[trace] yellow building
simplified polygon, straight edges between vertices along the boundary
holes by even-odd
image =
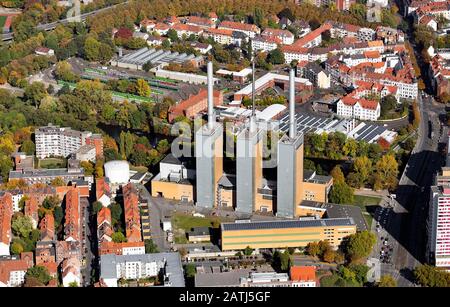
[[[190,202],[194,202],[194,186],[192,183],[195,177],[195,172],[188,168],[189,164],[187,159],[174,157],[172,154],[168,154],[160,163],[160,173],[153,178],[151,182],[151,195],[154,197],[163,197],[167,199],[177,200]]]
[[[259,221],[244,223],[223,223],[221,226],[221,246],[223,251],[232,250],[243,250],[248,246],[253,249],[270,248],[305,247],[308,243],[323,240],[328,240],[333,247],[337,248],[345,237],[355,233],[357,229],[356,225],[352,218],[331,218],[329,219],[287,220],[263,221]]]
[[[304,194],[303,195],[302,200],[307,200],[321,202],[328,202],[328,195],[330,191],[333,184],[333,180],[332,176],[326,176],[318,175],[313,171],[307,170],[303,170],[303,189]],[[302,215],[297,213],[297,217]]]

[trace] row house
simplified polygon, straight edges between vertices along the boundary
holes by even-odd
[[[176,31],[179,39],[181,39],[184,37],[188,37],[192,35],[197,36],[201,35],[203,33],[203,29],[201,27],[193,25],[181,24],[177,24],[173,26],[172,29]]]
[[[214,42],[225,45],[228,45],[233,43],[233,31],[228,29],[218,29],[210,28],[212,29],[207,29],[203,32],[203,36],[206,38],[211,38]]]
[[[361,120],[367,120],[376,121],[380,115],[381,107],[378,101],[370,100],[363,98],[357,98],[347,95],[338,101],[337,106],[337,115],[346,118],[353,118]]]
[[[0,260],[0,287],[19,287],[23,285],[25,281],[25,277],[27,270],[33,266],[33,264],[26,260],[21,256],[21,260]]]
[[[25,200],[24,209],[25,216],[28,216],[32,222],[33,228],[37,228],[39,220],[38,211],[38,207],[39,205],[37,199],[32,195],[27,197],[29,198]]]
[[[241,32],[248,36],[248,37],[253,38],[261,32],[260,28],[253,24],[249,24],[237,22],[229,21],[224,21],[219,24],[218,29],[226,29],[234,31]]]
[[[138,242],[142,241],[141,227],[140,216],[139,204],[138,193],[136,187],[131,183],[128,184],[123,186],[122,185],[124,208],[125,223],[127,242]]]
[[[201,17],[195,16],[188,16],[186,19],[186,24],[189,25],[197,26],[205,29],[206,28],[215,28],[216,25],[214,21],[210,18]]]
[[[278,29],[266,28],[261,34],[261,36],[266,37],[275,37],[279,39],[282,44],[286,45],[290,45],[294,43],[294,36],[290,31],[286,30]]]
[[[259,51],[269,52],[277,48],[280,43],[281,45],[281,41],[277,37],[267,36],[256,36],[251,40],[252,50]]]
[[[100,243],[99,250],[99,255],[115,254],[116,255],[138,255],[145,254],[145,243],[141,241],[142,242],[122,242],[118,243],[112,242],[105,242],[105,241]]]
[[[450,61],[443,58],[441,55],[437,54],[431,59],[429,66],[428,73],[434,93],[438,96],[445,94],[450,92],[450,87],[449,83],[450,79]]]
[[[97,235],[98,241],[99,243],[104,242],[111,242],[112,240],[113,229],[112,225],[111,210],[107,207],[103,207],[97,214]]]
[[[66,193],[65,206],[65,212],[64,233],[64,237],[65,241],[80,241],[81,236],[81,232],[80,223],[81,225],[80,216],[80,195],[78,189],[73,188]]]
[[[0,256],[10,255],[10,243],[12,239],[11,226],[11,222],[13,213],[12,198],[11,194],[7,192],[0,192]]]

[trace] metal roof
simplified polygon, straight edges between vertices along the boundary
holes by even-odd
[[[257,221],[246,223],[222,223],[222,231],[229,231],[252,230],[275,229],[294,228],[321,227],[346,226],[351,226],[355,225],[355,224],[352,218],[335,218],[333,219],[327,219],[305,220],[286,220],[264,221]]]

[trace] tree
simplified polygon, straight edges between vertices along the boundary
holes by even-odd
[[[104,176],[104,172],[103,168],[104,162],[103,160],[98,159],[96,160],[95,169],[95,177],[98,178],[103,178]]]
[[[90,176],[94,174],[94,168],[91,162],[89,161],[82,161],[80,164],[80,165],[84,170],[85,175],[86,175]]]
[[[196,268],[194,264],[190,263],[185,265],[185,274],[187,278],[194,278],[196,274]]]
[[[350,236],[346,248],[346,252],[351,261],[354,262],[363,258],[369,256],[376,242],[376,235],[368,231],[363,231],[357,233]]]
[[[30,85],[26,86],[24,94],[24,97],[31,102],[37,107],[39,107],[39,104],[44,97],[48,95],[46,89],[45,85],[41,82],[34,82]]]
[[[357,152],[358,147],[358,143],[353,139],[352,138],[348,138],[346,141],[344,146],[343,149],[344,154],[348,156],[355,157]]]
[[[52,196],[47,196],[42,203],[43,208],[50,210],[55,210],[53,209],[61,204],[61,201],[57,195],[50,195]]]
[[[248,246],[244,249],[244,255],[248,256],[252,255],[253,251],[253,249]]]
[[[28,155],[34,155],[35,151],[35,144],[30,140],[25,140],[22,144],[20,148],[21,151],[26,153]]]
[[[175,42],[178,41],[178,36],[177,31],[173,29],[169,29],[167,33],[167,37],[169,38],[171,42]]]
[[[387,274],[388,275],[382,275],[379,282],[378,283],[378,287],[397,287],[397,282],[391,275]]]
[[[159,251],[156,244],[154,243],[152,239],[146,239],[145,241],[144,239],[145,247],[145,253],[158,253]]]
[[[338,183],[334,183],[330,193],[329,198],[332,203],[341,204],[346,204],[353,203],[354,197],[352,188],[344,182],[336,182]]]
[[[16,255],[19,255],[24,251],[24,247],[18,242],[13,242],[11,245],[11,252]]]
[[[428,287],[450,287],[450,274],[444,270],[430,265],[424,264],[426,265],[421,265],[417,266],[414,270],[414,275],[416,282],[423,286]]]
[[[333,180],[334,184],[339,183],[343,183],[345,182],[345,178],[341,168],[340,165],[336,165],[332,170],[330,173],[330,174],[333,178]]]
[[[315,257],[319,255],[320,255],[320,248],[318,242],[311,242],[307,244],[306,249],[307,253],[311,256]]]
[[[109,207],[111,211],[111,215],[113,222],[114,220],[120,223],[121,221],[123,211],[121,205],[117,203],[112,203]]]
[[[57,177],[53,179],[50,183],[51,186],[56,187],[61,186],[65,186],[66,184],[64,180],[60,177]]]
[[[55,228],[58,228],[61,224],[64,216],[62,208],[60,206],[56,206],[54,209],[53,213],[55,224]]]
[[[325,251],[323,255],[323,260],[326,262],[331,263],[335,261],[336,256],[336,252],[331,249],[329,249]]]
[[[276,48],[268,53],[267,60],[270,63],[275,65],[278,64],[284,64],[285,62],[285,60],[283,52],[278,48]]]
[[[75,281],[69,283],[69,287],[78,287],[78,283]]]
[[[377,171],[375,175],[374,187],[376,190],[385,189],[393,189],[397,186],[398,180],[397,178],[398,174],[398,163],[395,158],[393,154],[389,154],[381,157],[381,158],[376,164],[376,169]]]
[[[92,203],[93,212],[96,214],[100,211],[103,207],[102,203],[98,201],[96,201]]]
[[[33,228],[32,222],[30,217],[22,214],[17,214],[13,216],[11,227],[13,231],[14,234],[23,238],[28,238]]]
[[[359,178],[360,182],[363,184],[367,182],[372,171],[372,162],[369,158],[365,156],[363,156],[355,158],[353,165],[353,170]]]
[[[150,87],[146,81],[142,79],[138,79],[136,83],[136,87],[138,95],[144,97],[150,97],[151,92]]]
[[[100,51],[101,43],[97,41],[94,37],[89,37],[85,40],[84,45],[84,54],[87,60],[92,61],[98,61],[100,57]]]
[[[41,282],[42,284],[47,285],[52,278],[49,274],[48,270],[46,267],[37,265],[28,269],[25,275],[25,279],[31,278],[35,278]]]
[[[126,242],[127,240],[125,236],[122,232],[114,232],[111,237],[113,242],[117,243]]]

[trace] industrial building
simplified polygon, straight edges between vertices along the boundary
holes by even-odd
[[[328,240],[333,248],[337,248],[345,237],[356,233],[356,225],[352,218],[333,218],[329,219],[311,219],[291,220],[259,221],[236,223],[221,223],[221,247],[223,251],[232,250],[242,250],[249,246],[254,249],[271,248],[304,247],[309,243],[324,240]]]
[[[181,53],[168,51],[160,49],[160,50],[145,47],[114,60],[111,60],[111,65],[123,68],[133,69],[138,70],[142,70],[144,64],[148,63],[153,67],[161,65],[164,66],[173,63],[182,64],[190,61],[197,66],[203,63],[203,57],[192,54]]]
[[[218,182],[223,174],[223,128],[222,124],[216,121],[213,106],[213,66],[212,62],[208,62],[207,68],[208,76],[208,123],[201,127],[195,134],[196,173],[196,196],[197,194],[196,204],[201,207],[214,208],[218,202],[217,196]]]

